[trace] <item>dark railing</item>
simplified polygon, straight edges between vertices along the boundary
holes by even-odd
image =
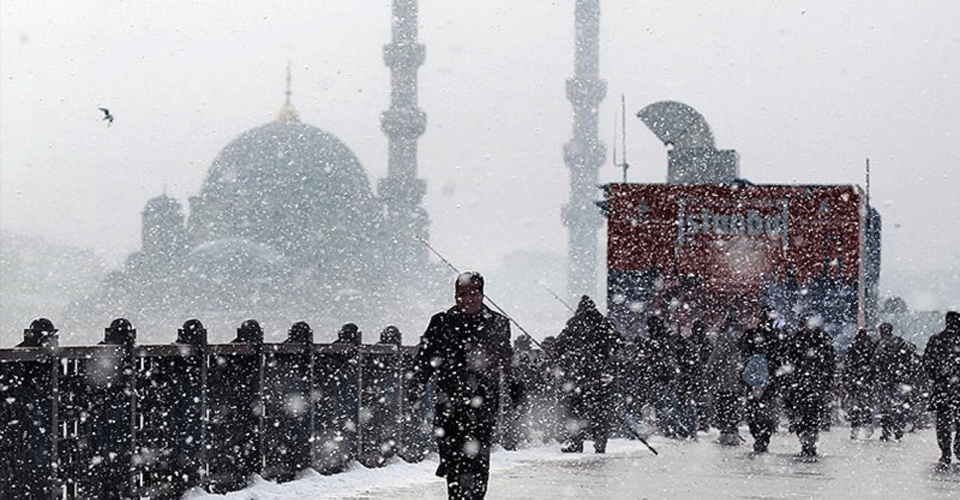
[[[429,414],[408,412],[402,373],[411,365],[416,346],[401,346],[399,340],[361,346],[359,340],[315,345],[311,336],[294,335],[282,344],[263,344],[261,335],[242,334],[230,344],[208,345],[201,324],[195,320],[186,323],[174,345],[135,345],[135,332],[126,320],[115,320],[101,345],[85,347],[58,347],[56,333],[26,331],[24,344],[0,353],[0,498],[177,498],[196,485],[216,494],[244,488],[253,473],[277,482],[293,480],[298,472],[310,467],[326,475],[343,471],[352,460],[374,468],[396,454],[407,461],[420,461],[432,447]]]

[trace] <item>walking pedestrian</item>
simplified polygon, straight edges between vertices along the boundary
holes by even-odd
[[[881,440],[902,439],[903,433],[906,395],[904,389],[908,380],[910,365],[910,354],[908,344],[901,338],[893,334],[893,326],[889,323],[884,323],[879,326],[880,338],[874,352],[873,360],[875,392],[877,396],[878,409],[880,413]]]
[[[960,313],[951,311],[946,314],[945,321],[946,325],[944,330],[934,335],[928,340],[923,357],[923,366],[932,383],[930,407],[935,413],[935,419],[937,442],[941,452],[939,463],[945,466],[950,464],[953,454],[960,460]]]
[[[744,362],[742,377],[747,392],[745,408],[745,415],[751,435],[754,439],[753,452],[758,453],[767,453],[770,439],[776,429],[777,422],[776,401],[778,388],[775,377],[780,358],[779,333],[775,326],[778,315],[776,311],[768,307],[763,307],[759,312],[757,326],[746,330],[740,339],[739,346]]]
[[[507,389],[509,396],[507,406],[504,410],[500,443],[507,450],[514,451],[524,442],[528,440],[534,430],[531,418],[533,399],[543,388],[543,377],[542,368],[535,362],[531,338],[524,333],[515,339],[510,380]]]
[[[842,383],[846,411],[851,427],[851,440],[862,436],[868,437],[873,433],[872,420],[873,410],[871,402],[872,398],[873,367],[872,360],[875,344],[866,329],[860,329],[845,354],[843,360]]]
[[[792,368],[783,383],[789,386],[787,406],[789,406],[792,419],[792,427],[800,440],[801,446],[800,458],[813,460],[817,455],[816,445],[819,437],[819,432],[825,418],[829,418],[829,414],[826,410],[832,389],[835,366],[835,351],[831,340],[819,325],[819,320],[816,316],[802,315],[799,327],[787,349],[786,364]]]
[[[567,434],[563,452],[582,452],[585,438],[592,437],[595,453],[605,453],[610,426],[611,400],[612,388],[616,372],[616,356],[621,346],[620,338],[610,322],[600,313],[592,299],[585,295],[581,299],[574,315],[557,338],[561,369],[563,373],[564,428]]]
[[[420,342],[412,371],[408,400],[418,403],[431,376],[436,376],[435,431],[440,459],[436,475],[446,478],[448,499],[484,499],[489,478],[490,454],[498,417],[501,393],[501,379],[507,377],[512,357],[509,321],[505,316],[489,309],[483,302],[484,280],[479,272],[467,272],[459,275],[455,283],[456,306],[433,316]]]
[[[695,402],[700,431],[709,432],[710,428],[715,425],[715,418],[713,402],[713,396],[716,391],[715,380],[705,376],[705,366],[713,351],[714,347],[711,337],[707,332],[706,322],[702,320],[696,320],[693,326],[691,339],[695,345],[698,352],[698,361],[700,368],[699,378],[695,395]]]
[[[682,423],[680,419],[677,398],[677,385],[679,369],[675,336],[671,333],[667,326],[659,316],[652,315],[647,318],[647,337],[643,347],[643,356],[646,360],[651,386],[650,392],[655,413],[658,429],[666,437],[673,438],[685,436],[689,434],[687,430],[681,428]]]
[[[677,379],[677,406],[681,432],[686,439],[697,439],[697,432],[700,428],[700,419],[704,417],[701,408],[702,393],[704,389],[703,369],[706,359],[702,358],[703,348],[702,342],[708,343],[705,334],[705,329],[702,322],[698,320],[690,327],[682,326],[676,343],[677,351],[676,355],[678,368]]]
[[[741,373],[743,369],[742,355],[736,343],[742,334],[742,328],[732,312],[727,318],[725,324],[718,334],[714,348],[706,364],[706,378],[711,381],[710,386],[714,388],[713,400],[715,417],[714,422],[720,433],[718,443],[725,446],[739,446],[741,439],[738,428],[742,413],[742,399],[743,387],[741,381]]]

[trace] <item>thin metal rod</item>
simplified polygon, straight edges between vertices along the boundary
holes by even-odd
[[[622,154],[623,183],[627,183],[627,171],[629,167],[627,159],[626,139],[625,102],[625,95],[621,93],[621,130],[622,138],[621,142]]]
[[[622,160],[624,164],[627,164],[626,143],[626,134],[625,115],[626,117],[625,108],[625,95],[621,93],[621,130],[622,138],[621,142],[622,152]]]
[[[866,158],[866,204],[869,208],[870,200],[870,162],[869,158]]]
[[[576,313],[575,309],[573,308],[552,290],[548,287],[542,283],[538,282],[542,287],[546,290],[555,298],[565,306],[570,311]]]
[[[502,308],[488,295],[484,292],[484,297],[491,305],[512,322],[535,344],[542,349],[544,348],[536,339]],[[434,248],[430,244],[420,237],[415,237],[424,245],[452,270],[459,275],[461,272],[451,263],[445,258]]]
[[[618,130],[619,124],[617,119],[615,115],[614,120],[613,141],[612,146],[613,156],[612,161],[613,159],[613,166],[618,169],[620,165],[617,161],[617,148]]]

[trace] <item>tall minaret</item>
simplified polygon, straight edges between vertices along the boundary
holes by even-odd
[[[426,190],[425,180],[417,178],[417,140],[425,132],[426,116],[418,107],[417,70],[424,63],[425,47],[417,42],[417,0],[392,0],[392,42],[384,46],[384,61],[391,71],[391,107],[381,115],[381,128],[389,139],[388,176],[378,182],[378,193],[384,204],[385,228],[393,238],[392,249],[397,255],[391,257],[398,269],[415,269],[427,261],[427,248],[416,239],[428,240],[429,219],[422,203]]]
[[[598,108],[606,93],[606,82],[599,79],[599,27],[600,9],[599,0],[577,0],[575,8],[575,46],[574,77],[566,81],[567,96],[574,110],[573,137],[564,147],[564,162],[570,170],[570,202],[563,207],[562,219],[569,230],[568,259],[568,296],[573,300],[583,294],[594,295],[597,291],[598,231],[603,222],[598,208],[594,203],[600,196],[598,188],[598,171],[605,158],[605,147],[599,139],[598,120]]]

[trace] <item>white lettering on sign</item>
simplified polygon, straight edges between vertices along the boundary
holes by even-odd
[[[705,207],[688,211],[688,199],[679,199],[679,204],[677,224],[678,232],[678,246],[682,246],[692,237],[698,235],[709,235],[743,237],[753,238],[758,237],[779,237],[784,248],[788,247],[789,237],[789,209],[788,200],[783,199],[778,202],[782,209],[777,213],[764,215],[757,208],[741,207],[728,213],[719,213]]]

